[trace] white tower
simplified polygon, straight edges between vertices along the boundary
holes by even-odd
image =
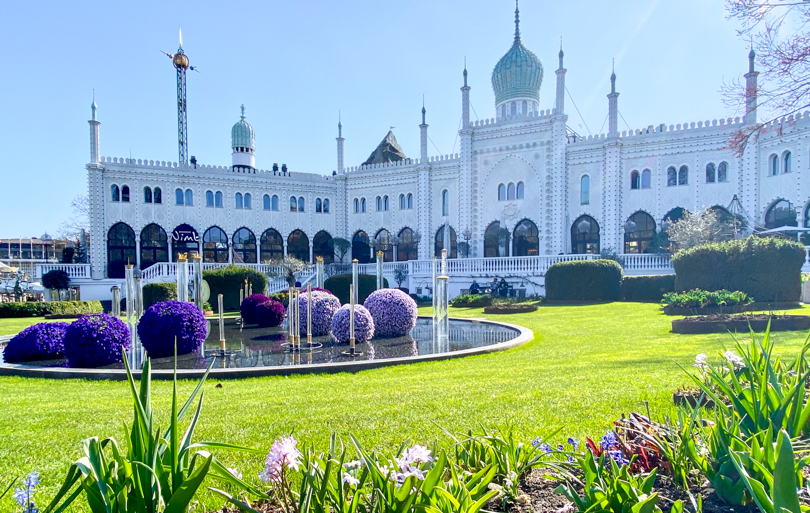
[[[753,125],[757,123],[757,78],[759,73],[755,69],[755,53],[752,48],[749,53],[749,72],[744,75],[746,82],[746,88],[745,92],[746,104],[745,122],[749,125]]]
[[[559,54],[559,67],[556,71],[557,80],[556,87],[556,95],[555,114],[564,114],[565,83],[565,75],[567,70],[564,68],[563,63],[564,53],[562,47],[562,41],[561,44]]]
[[[342,174],[345,172],[344,161],[344,139],[342,136],[342,124],[340,120],[340,114],[339,117],[338,130],[339,134],[336,139],[337,143],[337,173]]]
[[[616,90],[616,78],[615,71],[613,71],[610,78],[611,82],[611,92],[608,96],[609,102],[609,117],[608,122],[609,126],[608,137],[618,137],[618,98],[619,94]]]
[[[255,144],[254,131],[251,125],[245,121],[245,106],[241,105],[241,119],[232,127],[232,164],[234,170],[251,170],[255,169]]]
[[[91,108],[92,119],[88,121],[90,128],[90,164],[98,164],[100,160],[99,131],[99,127],[100,123],[97,119],[97,106],[94,99]]]

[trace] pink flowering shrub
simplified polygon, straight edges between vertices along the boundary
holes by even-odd
[[[241,318],[245,324],[257,324],[256,315],[256,307],[260,304],[268,300],[269,298],[263,294],[253,294],[245,297],[240,307]]]
[[[340,307],[340,303],[337,297],[327,292],[317,291],[313,288],[312,293],[312,332],[313,336],[323,336],[328,335],[331,328],[332,320],[335,313]],[[307,333],[307,297],[305,291],[299,296],[300,314],[300,334],[304,337]]]
[[[416,303],[408,294],[398,289],[382,289],[371,293],[364,303],[364,307],[368,310],[374,321],[376,338],[389,338],[405,336],[416,324],[418,311]]]
[[[269,299],[257,305],[255,309],[255,315],[256,323],[262,328],[279,326],[285,318],[286,312],[284,305],[276,300]]]
[[[355,305],[355,317],[354,321],[355,335],[355,341],[358,345],[364,343],[372,338],[375,332],[375,325],[372,317],[366,308],[360,305]],[[332,320],[331,331],[334,338],[340,343],[349,343],[350,339],[350,305],[343,305],[335,314]]]

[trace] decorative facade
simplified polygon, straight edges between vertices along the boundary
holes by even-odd
[[[629,131],[619,131],[617,78],[613,73],[608,101],[608,133],[581,138],[566,126],[564,53],[560,50],[552,108],[541,109],[542,62],[521,42],[517,10],[513,45],[492,71],[495,117],[471,121],[466,68],[461,89],[460,154],[429,156],[427,115],[422,107],[420,155],[406,157],[390,132],[362,166],[345,167],[342,125],[338,124],[336,170],[330,174],[302,173],[274,164],[269,170],[256,167],[262,158],[243,108],[240,121],[232,128],[232,161],[229,167],[124,158],[101,157],[96,104],[92,108],[88,185],[91,204],[91,259],[93,279],[119,278],[127,261],[144,269],[155,263],[174,261],[178,252],[201,251],[206,262],[262,263],[290,254],[309,262],[318,255],[332,261],[331,239],[339,237],[353,242],[348,257],[367,262],[377,249],[384,252],[385,261],[428,260],[445,248],[453,258],[496,257],[596,253],[605,248],[622,253],[648,252],[656,233],[684,212],[714,207],[725,210],[736,196],[744,210],[756,223],[773,228],[796,220],[806,226],[810,223],[810,179],[805,179],[810,147],[810,113],[790,116],[770,125],[738,158],[727,142],[737,130],[756,124],[756,97],[751,96],[746,117],[666,125],[660,124]],[[746,77],[750,92],[757,90],[753,52]]]

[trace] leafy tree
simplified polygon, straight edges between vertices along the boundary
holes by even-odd
[[[670,240],[678,250],[687,249],[710,242],[720,242],[733,239],[735,234],[734,227],[729,215],[719,219],[717,210],[709,208],[701,213],[693,214],[685,210],[682,218],[667,227],[666,232]]]
[[[334,238],[329,241],[329,246],[333,251],[335,256],[339,261],[342,265],[344,263],[344,259],[346,255],[351,249],[351,243],[349,240],[342,238]]]
[[[402,288],[402,283],[407,279],[408,275],[408,268],[405,266],[396,266],[394,272],[394,278],[397,283],[398,288]]]
[[[285,279],[290,287],[295,287],[296,281],[295,273],[303,271],[308,264],[305,262],[296,258],[288,256],[281,260],[274,261],[270,271],[268,273],[268,277],[273,278],[280,278]]]

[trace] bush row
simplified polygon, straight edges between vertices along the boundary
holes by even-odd
[[[751,303],[755,300],[745,293],[740,291],[731,292],[727,290],[711,291],[705,291],[697,289],[681,293],[672,292],[665,294],[661,301],[664,306],[671,306],[681,308],[696,308],[718,306],[731,306],[746,305]]]
[[[346,304],[350,302],[350,289],[352,281],[352,274],[343,274],[330,277],[324,282],[324,288],[328,290],[338,298],[342,304]],[[370,294],[376,290],[376,276],[364,274],[358,275],[358,292],[359,298],[356,298],[356,304],[363,304]],[[388,289],[388,280],[384,279],[383,287]]]
[[[593,260],[577,260],[553,264],[546,272],[545,279],[546,297],[550,300],[618,300],[621,296],[621,285],[623,274],[621,266],[613,260],[601,259]]]
[[[0,318],[40,317],[47,314],[54,315],[78,315],[85,314],[102,313],[103,309],[100,301],[53,301],[49,302],[12,302],[0,303]]]
[[[244,289],[246,279],[251,284],[253,293],[264,293],[267,286],[267,279],[263,274],[251,268],[232,265],[222,268],[205,271],[203,275],[210,288],[210,303],[216,312],[219,305],[217,299],[219,294],[223,294],[223,306],[226,311],[239,310],[240,290]]]

